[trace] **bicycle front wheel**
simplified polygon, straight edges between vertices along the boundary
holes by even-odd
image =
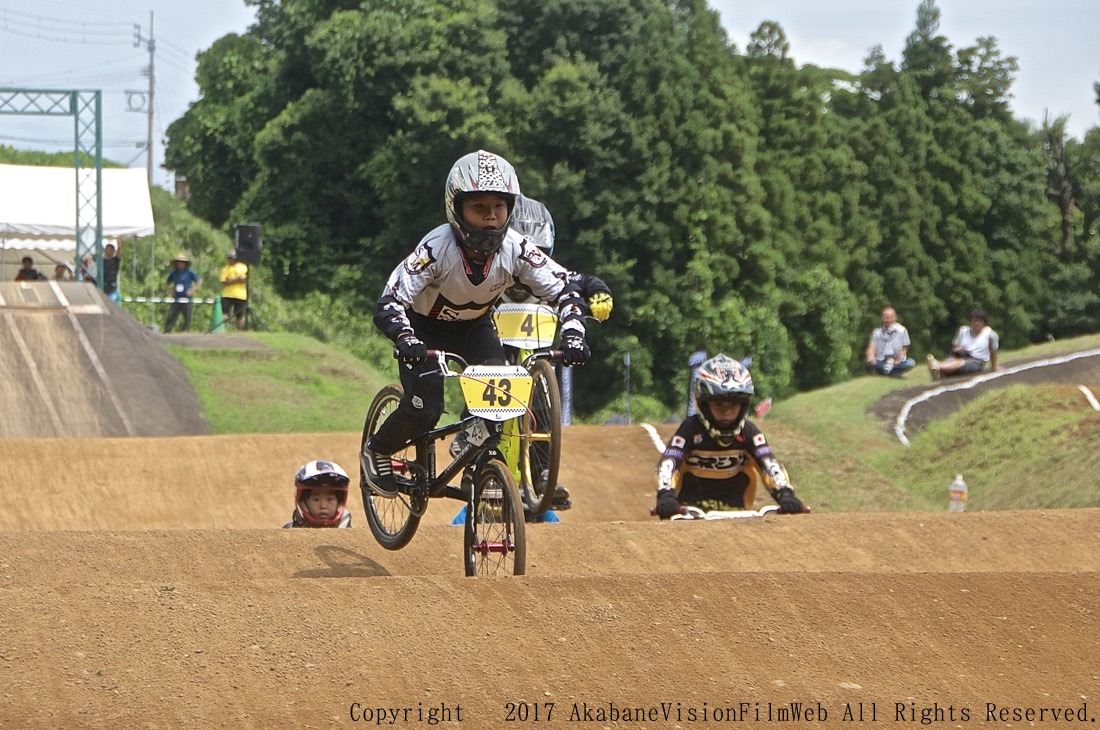
[[[467,510],[464,534],[464,555],[466,576],[524,575],[526,566],[526,544],[524,516],[516,484],[506,465],[495,459],[483,465],[476,476],[472,501]]]
[[[379,544],[388,550],[398,550],[407,545],[417,531],[424,508],[424,500],[402,491],[393,497],[382,497],[374,494],[367,484],[362,464],[360,464],[360,484],[369,528]],[[384,387],[377,394],[368,411],[363,430],[360,455],[368,440],[397,408],[404,393],[400,386],[391,384]],[[414,460],[413,446],[392,455],[395,463]]]
[[[525,445],[521,467],[522,482],[521,489],[525,506],[537,517],[551,507],[558,481],[561,458],[562,427],[561,420],[561,396],[553,366],[546,359],[534,362],[531,368],[533,382],[530,411],[524,419]]]

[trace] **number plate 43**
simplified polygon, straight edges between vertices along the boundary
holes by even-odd
[[[520,366],[498,366],[476,365],[465,369],[461,376],[461,385],[464,398],[470,413],[494,421],[503,421],[523,415],[527,411],[532,387],[532,378],[526,369]]]

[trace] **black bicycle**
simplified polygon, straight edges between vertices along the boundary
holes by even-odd
[[[526,539],[524,509],[514,477],[499,448],[506,422],[528,416],[532,387],[531,373],[522,365],[468,365],[463,358],[453,353],[429,350],[429,357],[437,360],[443,377],[459,377],[469,416],[457,422],[433,429],[411,440],[391,455],[392,466],[398,482],[398,493],[393,498],[376,495],[367,484],[361,467],[360,482],[368,525],[376,540],[386,549],[397,550],[406,546],[415,534],[431,499],[444,498],[466,501],[463,556],[466,575],[524,575],[526,566]],[[397,407],[404,393],[400,386],[393,384],[383,387],[374,398],[364,424],[360,450]],[[437,472],[436,442],[464,431],[466,444],[453,460]],[[538,355],[548,358],[561,355],[554,351]],[[450,484],[461,475],[460,488]],[[450,369],[449,362],[460,366],[458,371]]]

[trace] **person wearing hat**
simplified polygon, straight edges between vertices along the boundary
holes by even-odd
[[[186,254],[180,253],[172,261],[172,268],[167,277],[167,281],[169,292],[172,302],[169,307],[164,332],[168,334],[172,331],[179,316],[183,314],[183,322],[181,331],[185,332],[189,330],[191,321],[193,303],[192,298],[195,292],[202,284],[202,279],[195,272],[190,269],[190,259]]]
[[[229,250],[227,254],[227,264],[221,268],[219,277],[222,287],[221,297],[222,321],[227,321],[232,315],[235,319],[235,325],[238,330],[243,329],[248,297],[247,281],[248,277],[248,265],[237,260],[236,250]]]

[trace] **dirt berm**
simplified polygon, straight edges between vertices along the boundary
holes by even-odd
[[[0,282],[0,438],[202,434],[208,431],[197,397],[181,364],[158,345],[160,338],[86,282]]]
[[[433,504],[417,537],[401,552],[382,551],[365,527],[358,497],[354,530],[281,530],[291,508],[292,474],[303,460],[325,456],[354,467],[356,434],[4,439],[0,448],[0,728],[227,728],[432,727],[515,728],[1057,727],[1095,723],[1100,714],[1100,510],[899,514],[829,514],[704,523],[661,523],[648,517],[656,452],[643,429],[627,426],[566,428],[564,476],[577,504],[558,524],[529,525],[529,576],[507,579],[462,578],[460,529],[446,525],[458,504]]]

